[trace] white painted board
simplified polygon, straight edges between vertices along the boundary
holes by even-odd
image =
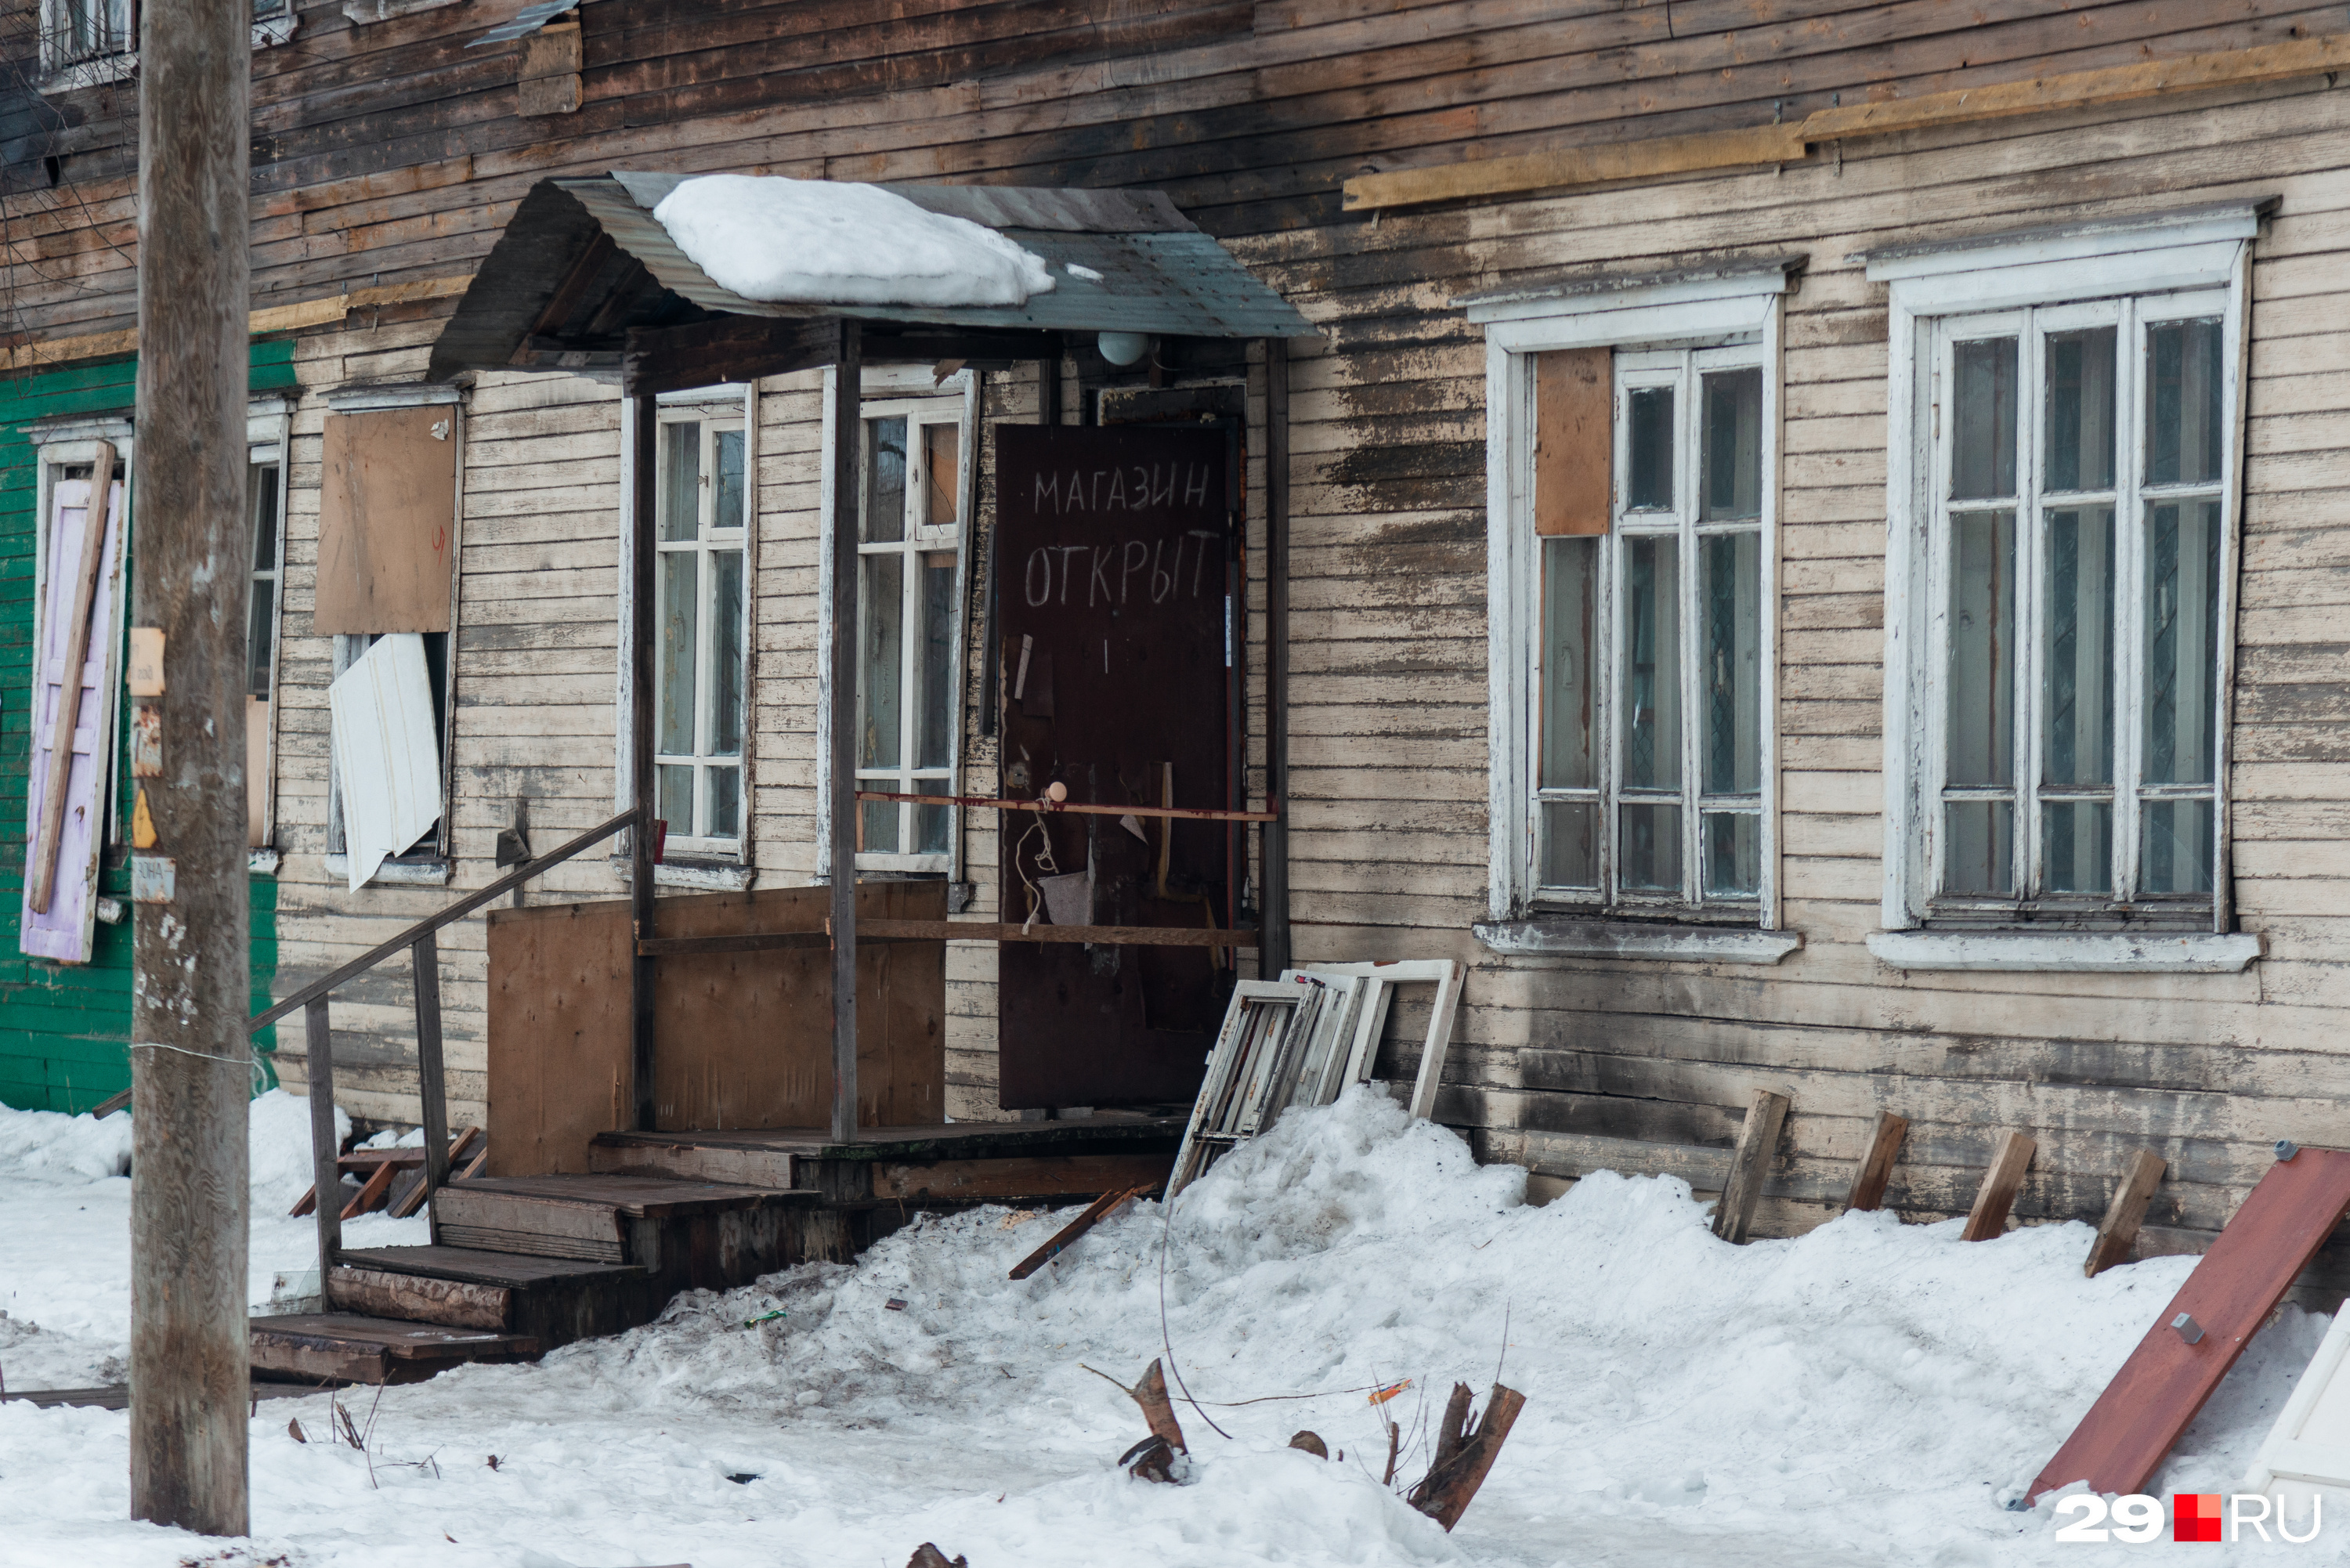
[[[2247,1493],[2265,1493],[2277,1480],[2350,1488],[2350,1376],[2344,1376],[2345,1360],[2350,1360],[2350,1303],[2345,1303],[2255,1458],[2240,1490]]]
[[[397,633],[381,636],[330,685],[330,703],[334,753],[339,780],[350,889],[356,891],[372,878],[385,858],[405,851],[435,825],[442,812],[438,742],[433,720],[431,680],[421,634]]]

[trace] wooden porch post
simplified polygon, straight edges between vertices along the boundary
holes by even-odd
[[[861,325],[852,319],[844,326],[834,389],[833,486],[829,735],[830,794],[829,850],[831,904],[834,1089],[829,1136],[835,1143],[853,1142],[858,1127],[857,999],[856,854],[858,813],[856,772],[859,486],[861,464]]]
[[[637,944],[655,936],[656,873],[654,860],[656,799],[655,735],[657,625],[655,595],[658,404],[654,395],[633,398],[632,463],[629,514],[631,587],[631,794],[639,817],[630,831],[632,930]],[[631,980],[633,1118],[636,1130],[654,1130],[655,960],[632,948]]]
[[[1263,339],[1266,379],[1266,670],[1267,717],[1265,786],[1269,808],[1279,815],[1261,831],[1263,888],[1261,912],[1260,977],[1272,980],[1292,963],[1290,935],[1287,756],[1290,584],[1289,537],[1290,483],[1289,372],[1286,339],[1273,337]]]

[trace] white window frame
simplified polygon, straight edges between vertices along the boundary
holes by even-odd
[[[951,528],[910,528],[904,542],[858,545],[859,556],[900,551],[911,557],[951,548],[955,556],[950,682],[949,763],[936,790],[900,793],[959,794],[962,776],[971,552],[968,547],[978,494],[979,377],[966,369],[940,380],[925,367],[874,367],[861,372],[860,452],[867,421],[907,416],[910,424],[907,487],[910,523],[923,481],[920,441],[911,434],[914,422],[959,424],[958,523]],[[832,495],[836,369],[824,372],[823,483],[820,515],[827,520],[820,562],[819,668],[831,669]],[[922,854],[858,851],[858,870],[955,877],[962,860],[962,812],[950,807],[947,852]],[[830,876],[830,814],[834,809],[828,768],[819,772],[817,844],[819,877]],[[913,775],[939,771],[909,767],[857,770],[860,786]],[[818,733],[828,735],[833,692],[827,680],[819,690]],[[910,569],[901,576],[910,625],[916,574]],[[900,807],[901,836],[910,828],[911,808]],[[907,659],[900,679],[911,680],[913,660]],[[864,466],[860,456],[860,502]]]
[[[41,646],[42,620],[47,600],[48,545],[55,488],[69,467],[94,465],[101,440],[114,445],[117,477],[123,485],[124,564],[132,565],[135,546],[135,438],[130,420],[119,417],[93,416],[41,422],[29,429],[37,451],[34,624],[28,628],[34,649]],[[102,852],[124,844],[120,810],[122,747],[109,742],[109,774],[102,785],[107,823],[99,846]],[[106,687],[102,724],[110,736],[120,722],[116,688],[120,685],[120,657],[109,655],[113,670]],[[128,626],[130,569],[117,573],[114,621],[118,628]],[[38,711],[37,687],[27,700],[27,711]]]
[[[1866,258],[1869,280],[1889,284],[1889,327],[1885,847],[1881,918],[1887,933],[1917,934],[1870,939],[1877,957],[1904,968],[2237,969],[2258,953],[2257,939],[2226,935],[2231,919],[2229,769],[2242,484],[2242,450],[2251,249],[2264,203],[2248,203],[1873,254]],[[2117,441],[2143,441],[2143,412],[2133,395],[2142,342],[2129,334],[2138,321],[2220,315],[2222,324],[2223,435],[2212,897],[2206,941],[2171,929],[2067,930],[2057,919],[1933,932],[1942,756],[1937,659],[1944,646],[1947,586],[1935,546],[1939,514],[1934,370],[1945,322],[2012,311],[2021,325],[2032,310],[2116,300],[2126,359],[2116,406]],[[2141,657],[2130,632],[2142,587],[2126,574],[2116,583],[2117,665]],[[2118,711],[2116,777],[2134,765],[2135,711]],[[2134,490],[2116,495],[2117,539],[2134,536]],[[2027,658],[2018,658],[2019,710],[2036,709]],[[2019,431],[2019,485],[2032,483],[2021,467],[2035,452],[2039,433]],[[2134,710],[2137,680],[2117,681],[2116,701]],[[2018,373],[2037,374],[2037,354],[2027,343]],[[2135,549],[2120,548],[2119,573],[2137,566]],[[2028,655],[2036,635],[2019,629],[2018,648]],[[2137,470],[2134,460],[2117,465],[2125,484]],[[2020,775],[2033,754],[2018,752]]]
[[[724,863],[749,864],[755,816],[753,762],[756,713],[754,678],[755,653],[757,457],[754,396],[747,388],[728,388],[662,397],[657,404],[657,420],[662,427],[691,423],[701,427],[702,483],[699,495],[700,511],[706,519],[713,502],[715,435],[722,431],[739,431],[743,436],[744,517],[733,527],[698,521],[695,538],[672,542],[661,539],[658,509],[667,490],[657,472],[654,538],[657,556],[697,559],[697,699],[702,694],[719,652],[712,646],[714,619],[706,588],[710,555],[739,551],[743,556],[741,684],[744,707],[741,753],[733,764],[739,774],[738,836],[732,838],[691,833],[691,825],[668,824],[664,854]],[[701,777],[715,754],[708,750],[709,703],[697,700],[696,751],[691,755],[655,752],[654,765],[693,765],[697,773],[694,792],[696,815],[705,809],[706,791]],[[655,462],[660,463],[666,439],[655,440]],[[659,733],[658,705],[653,732]],[[659,702],[658,684],[650,700]]]
[[[247,779],[247,791],[259,788],[265,792],[263,809],[264,845],[255,851],[256,857],[274,853],[276,838],[276,720],[281,708],[281,669],[284,645],[285,565],[286,541],[286,509],[290,497],[290,422],[288,407],[283,399],[257,400],[249,406],[247,425],[248,469],[273,464],[276,471],[276,535],[274,559],[266,573],[274,587],[269,666],[270,696],[267,701],[270,732],[264,748],[265,774],[260,780]],[[247,560],[247,583],[256,585],[265,573]],[[251,626],[249,587],[246,628]]]
[[[140,0],[93,0],[113,14],[109,20],[120,37],[120,47],[76,54],[64,46],[66,0],[41,0],[38,6],[40,80],[36,89],[44,94],[59,93],[125,79],[134,74],[139,63]],[[256,0],[250,33],[250,47],[259,49],[286,43],[299,28],[298,14],[291,0]]]
[[[1746,933],[1779,929],[1775,682],[1777,657],[1777,517],[1780,480],[1781,301],[1800,257],[1740,264],[1665,278],[1600,280],[1466,300],[1471,322],[1486,327],[1488,440],[1490,916],[1496,922],[1521,921],[1536,914],[1674,917],[1722,923],[1723,951],[1711,953],[1703,936],[1661,943],[1610,939],[1607,949],[1616,956],[1774,961],[1795,944],[1757,946]],[[1622,379],[1657,358],[1687,353],[1692,365],[1730,348],[1737,363],[1763,369],[1762,511],[1761,524],[1761,872],[1757,899],[1708,904],[1650,897],[1574,904],[1538,886],[1537,747],[1542,624],[1541,545],[1533,526],[1533,354],[1596,347],[1617,350],[1614,424],[1617,489],[1604,559],[1602,620],[1611,660],[1617,638],[1620,504],[1626,474]],[[1609,781],[1604,858],[1612,856],[1619,749],[1612,722],[1604,722],[1600,738]],[[1481,937],[1502,951],[1564,951],[1526,932],[1480,929]],[[1682,582],[1685,668],[1695,672],[1687,640],[1699,633],[1690,607],[1697,573],[1692,554]],[[1685,470],[1700,455],[1684,432],[1679,460]],[[1683,398],[1682,430],[1700,414],[1693,399]],[[1684,877],[1693,885],[1700,868],[1685,850]],[[1684,839],[1693,844],[1696,824],[1685,805]],[[1695,782],[1685,755],[1685,796]]]

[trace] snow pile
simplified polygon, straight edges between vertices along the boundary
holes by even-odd
[[[1034,254],[979,223],[928,212],[900,195],[868,184],[722,174],[691,178],[676,185],[652,213],[687,256],[717,284],[749,300],[783,303],[965,306],[1018,306],[1055,286],[1046,264]]]
[[[314,1184],[314,1162],[310,1138],[310,1101],[277,1087],[254,1098],[248,1111],[250,1174],[253,1210],[255,1219],[285,1215]],[[350,1131],[350,1117],[338,1106],[335,1114],[338,1148]]]
[[[56,1112],[0,1107],[0,1182],[26,1179],[48,1181],[82,1181],[128,1173],[131,1148],[131,1126],[129,1116],[119,1113],[99,1120],[88,1115],[69,1116]]]
[[[1594,1175],[1546,1208],[1523,1205],[1522,1171],[1475,1166],[1459,1137],[1358,1091],[1235,1152],[1173,1205],[1139,1204],[1024,1282],[1004,1275],[1068,1216],[990,1208],[917,1223],[878,1243],[854,1266],[806,1265],[735,1292],[683,1296],[650,1327],[557,1351],[538,1366],[473,1367],[382,1396],[371,1458],[286,1433],[291,1414],[316,1438],[328,1411],[325,1396],[265,1405],[252,1431],[257,1545],[340,1568],[469,1563],[899,1564],[926,1539],[983,1568],[1254,1564],[1735,1565],[2071,1563],[2050,1512],[2004,1507],[2075,1424],[2194,1262],[2169,1257],[2081,1278],[2088,1228],[2059,1225],[1962,1244],[1957,1222],[1906,1228],[1886,1214],[1846,1216],[1798,1240],[1723,1245],[1681,1181]],[[189,1543],[122,1525],[120,1417],[0,1408],[0,1482],[21,1552],[167,1564]],[[1427,1467],[1427,1426],[1456,1378],[1482,1394],[1497,1375],[1529,1401],[1483,1490],[1450,1538],[1380,1483],[1387,1440],[1366,1390],[1408,1377],[1399,1485]],[[2258,1338],[2148,1490],[2228,1491],[2323,1334],[2323,1321],[2289,1308]],[[1088,1366],[1128,1383],[1171,1345],[1197,1479],[1182,1488],[1131,1481],[1113,1462],[1145,1429],[1132,1402]],[[1310,1428],[1344,1458],[1325,1463],[1285,1447]]]

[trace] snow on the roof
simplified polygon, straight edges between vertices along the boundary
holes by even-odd
[[[715,283],[747,299],[768,303],[1015,306],[1055,286],[1045,261],[993,231],[962,219],[933,213],[893,192],[868,184],[723,174],[685,180],[658,203],[652,213],[682,252]]]

